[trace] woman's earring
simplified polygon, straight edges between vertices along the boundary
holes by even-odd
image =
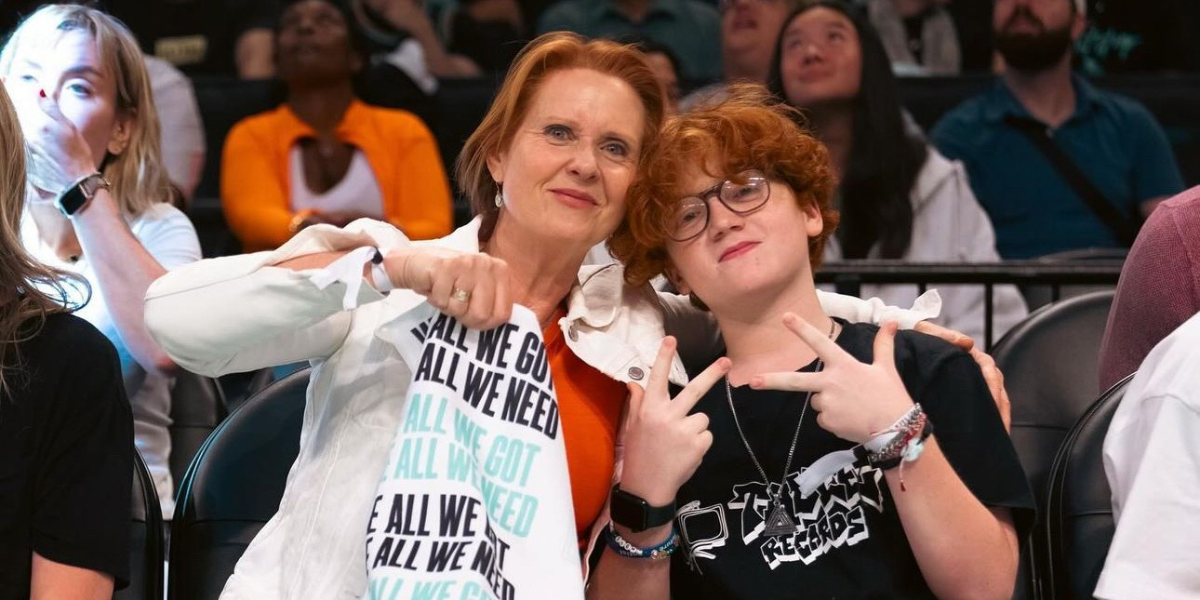
[[[494,201],[497,208],[502,207],[503,203],[503,199],[501,191],[498,189],[496,193]]]

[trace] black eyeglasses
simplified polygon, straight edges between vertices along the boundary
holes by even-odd
[[[674,214],[668,217],[667,228],[668,236],[678,242],[686,242],[699,236],[707,228],[710,213],[708,200],[715,196],[727,209],[736,214],[745,216],[752,213],[764,206],[770,195],[769,179],[758,169],[749,169],[698,194],[683,198]]]

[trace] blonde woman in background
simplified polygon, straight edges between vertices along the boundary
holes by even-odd
[[[129,577],[129,527],[132,480],[132,433],[130,409],[121,384],[119,363],[111,344],[89,323],[68,314],[74,306],[63,272],[45,267],[23,249],[19,237],[26,185],[26,164],[20,125],[7,95],[0,91],[0,599],[107,600]],[[87,285],[76,282],[86,295]]]
[[[170,183],[161,162],[158,121],[143,58],[135,39],[121,23],[103,12],[76,5],[47,5],[23,21],[0,53],[0,72],[24,130],[29,158],[27,194],[29,209],[20,226],[25,249],[47,265],[79,275],[92,285],[92,297],[77,314],[97,327],[118,348],[126,391],[131,399],[137,444],[152,473],[165,516],[173,513],[173,486],[168,466],[171,375],[177,366],[148,335],[143,321],[142,300],[149,284],[169,269],[199,259],[200,251],[195,231],[184,214],[166,202],[171,198]]]

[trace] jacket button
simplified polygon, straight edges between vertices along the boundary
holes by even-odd
[[[576,327],[572,324],[568,329],[568,337],[573,341],[578,341],[578,335]]]
[[[644,372],[641,368],[637,367],[632,367],[628,370],[628,374],[631,379],[640,381],[644,376]]]

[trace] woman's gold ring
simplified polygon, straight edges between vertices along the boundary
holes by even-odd
[[[451,299],[465,303],[469,301],[471,295],[469,291],[459,288],[454,288],[451,295]]]

